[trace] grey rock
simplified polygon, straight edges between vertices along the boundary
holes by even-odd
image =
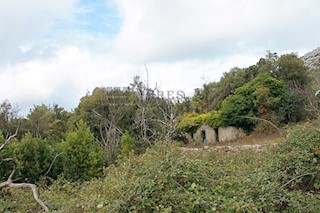
[[[308,53],[307,53],[303,56],[301,58],[304,62],[306,65],[307,66],[312,69],[316,69],[320,68],[320,47],[318,47],[318,48]]]

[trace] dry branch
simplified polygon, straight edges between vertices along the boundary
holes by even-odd
[[[19,126],[16,130],[16,132],[12,135],[11,135],[8,137],[7,138],[4,143],[0,146],[0,151],[8,144],[10,143],[13,138],[17,136],[19,128]]]
[[[270,121],[262,118],[257,117],[245,116],[237,116],[240,117],[254,120],[258,120],[263,121],[269,124],[277,130],[282,137],[283,135],[280,129],[274,124]]]
[[[298,175],[300,176],[295,177],[280,187],[280,188],[284,188],[292,182],[298,179],[306,176],[310,176],[314,174],[310,173],[305,173],[307,174]]]

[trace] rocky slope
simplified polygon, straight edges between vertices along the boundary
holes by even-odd
[[[318,48],[310,52],[305,54],[305,55],[301,57],[303,61],[304,61],[306,65],[312,69],[315,69],[320,68],[320,47],[318,47]]]

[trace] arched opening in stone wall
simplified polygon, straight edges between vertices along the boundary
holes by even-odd
[[[204,130],[201,131],[201,136],[203,144],[206,145],[207,145],[206,131]]]

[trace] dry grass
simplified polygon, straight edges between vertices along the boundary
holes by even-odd
[[[277,132],[269,133],[261,133],[255,132],[251,134],[235,141],[234,141],[223,143],[215,144],[218,145],[259,145],[266,145],[274,143],[281,138],[284,137],[285,134],[281,135]]]

